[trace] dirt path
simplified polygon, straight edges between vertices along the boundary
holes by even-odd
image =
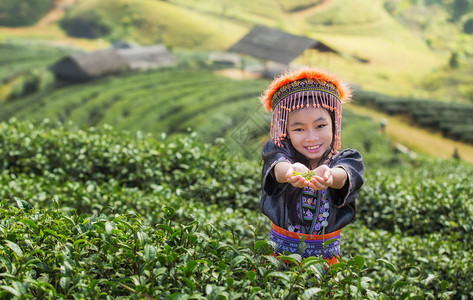
[[[358,114],[372,117],[375,121],[380,122],[384,117],[388,122],[386,128],[386,134],[415,152],[431,155],[442,158],[452,158],[455,148],[457,149],[461,159],[470,163],[473,163],[473,145],[463,143],[443,137],[440,133],[433,133],[425,129],[417,128],[410,126],[397,117],[388,115],[365,107],[352,104],[348,104],[345,108],[352,110]]]
[[[74,4],[77,0],[55,0],[53,9],[46,15],[40,20],[37,23],[34,27],[43,27],[47,26],[61,18],[64,14],[66,9]]]
[[[12,37],[13,38],[25,38],[27,39],[32,37],[35,40],[43,40],[47,43],[58,46],[63,46],[75,48],[79,48],[85,50],[94,50],[106,47],[107,44],[100,40],[92,40],[80,39],[67,36],[55,23],[58,20],[64,15],[68,7],[75,4],[78,0],[55,0],[54,5],[52,10],[34,25],[27,27],[9,28],[11,27],[0,27],[0,34],[6,38]]]
[[[299,19],[299,18],[304,19],[314,14],[319,11],[324,9],[329,5],[331,4],[332,0],[322,0],[321,2],[309,8],[293,13],[292,16]]]

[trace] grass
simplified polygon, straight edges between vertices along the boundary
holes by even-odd
[[[83,0],[71,11],[71,15],[83,13],[92,10],[103,16],[108,22],[114,26],[116,37],[130,38],[140,44],[152,44],[163,42],[168,46],[186,48],[224,49],[230,46],[233,42],[230,37],[236,34],[244,34],[245,30],[240,26],[236,26],[231,22],[212,15],[204,16],[198,12],[162,1],[139,0],[135,1],[127,0],[108,0],[104,1],[90,0]]]

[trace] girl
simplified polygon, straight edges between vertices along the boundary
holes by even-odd
[[[342,103],[348,102],[351,97],[351,90],[335,76],[312,68],[306,68],[301,70],[287,73],[274,80],[260,99],[262,103],[268,111],[272,111],[271,138],[265,145],[262,152],[264,161],[261,203],[261,211],[273,222],[270,238],[277,246],[276,252],[280,254],[286,251],[297,253],[302,236],[307,247],[302,254],[303,259],[309,256],[322,256],[331,264],[337,263],[340,252],[340,233],[342,228],[353,221],[356,211],[355,200],[363,181],[364,168],[361,156],[356,150],[348,149],[338,152],[340,145]],[[334,240],[324,250],[323,243],[330,239]],[[314,177],[301,176],[310,171]]]

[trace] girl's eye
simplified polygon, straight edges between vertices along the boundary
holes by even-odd
[[[304,130],[301,128],[296,128],[294,129],[293,130],[293,131],[297,132],[301,132]]]
[[[320,124],[316,127],[318,128],[322,128],[328,125],[326,124]]]

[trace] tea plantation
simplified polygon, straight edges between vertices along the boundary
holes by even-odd
[[[391,115],[400,115],[409,116],[412,122],[425,128],[429,128],[442,133],[443,135],[452,139],[469,143],[473,143],[473,118],[471,118],[473,111],[473,105],[466,103],[456,103],[442,102],[434,100],[425,100],[392,97],[371,92],[359,91],[357,99],[359,104],[370,106],[387,113]]]
[[[366,168],[366,180],[358,200],[357,220],[342,231],[342,262],[330,268],[319,258],[302,259],[297,253],[278,260],[273,257],[268,239],[270,223],[259,211],[261,161],[259,157],[263,140],[269,130],[269,116],[261,111],[257,98],[269,82],[265,80],[231,80],[190,64],[181,68],[120,75],[83,84],[48,86],[35,93],[0,103],[0,190],[0,299],[58,298],[63,299],[309,299],[360,299],[400,299],[472,298],[471,284],[473,265],[471,261],[473,202],[473,166],[457,160],[438,160],[427,157],[413,158],[393,151],[390,144],[378,131],[378,124],[345,110],[343,120],[343,146],[357,148],[363,155]],[[0,92],[11,95],[21,85],[22,75],[32,69],[45,70],[47,65],[65,53],[38,47],[27,48],[2,45],[0,49],[17,60],[0,60],[2,67]],[[357,102],[379,107],[414,105],[398,98],[389,103],[376,95],[358,92]]]
[[[121,76],[106,78],[84,84],[69,85],[33,94],[32,96],[0,104],[0,119],[5,121],[12,117],[40,122],[45,118],[66,123],[72,121],[75,125],[88,127],[108,124],[119,130],[134,132],[139,131],[154,133],[157,137],[164,132],[170,135],[177,133],[186,133],[189,127],[201,134],[204,140],[212,142],[218,137],[224,137],[232,134],[236,126],[244,123],[250,114],[257,118],[258,126],[250,126],[260,135],[257,127],[270,122],[256,113],[260,106],[257,99],[267,84],[267,80],[233,80],[229,78],[215,75],[211,70],[195,70],[187,68],[182,70],[174,69],[127,74]],[[247,125],[254,123],[249,121]]]
[[[60,121],[66,126],[71,121],[77,126],[87,127],[108,124],[118,130],[150,132],[157,136],[164,132],[169,135],[187,132],[189,128],[199,133],[200,137],[203,141],[213,143],[216,138],[224,137],[236,147],[258,140],[260,136],[268,132],[269,118],[262,113],[257,99],[268,84],[268,79],[252,79],[234,80],[227,77],[216,75],[205,52],[199,53],[176,52],[179,62],[178,67],[124,74],[103,78],[80,84],[65,84],[54,80],[53,74],[46,69],[48,65],[61,58],[73,50],[37,45],[29,47],[19,44],[0,43],[0,74],[0,121],[7,121],[13,117],[34,122],[40,122],[45,118],[55,121]],[[470,116],[473,112],[473,105],[466,103],[447,103],[433,100],[406,99],[360,90],[355,93],[356,104],[370,106],[390,114],[409,115],[412,123],[439,132],[450,138],[468,143],[473,143],[473,122]],[[249,140],[235,144],[242,131]],[[251,155],[255,149],[246,151]]]
[[[358,148],[363,154],[366,167],[366,182],[358,201],[357,220],[342,232],[342,262],[327,270],[323,260],[311,258],[302,261],[299,255],[288,255],[279,260],[270,255],[270,245],[267,241],[270,223],[259,211],[260,161],[241,158],[223,138],[212,144],[204,143],[197,133],[158,138],[143,134],[126,134],[109,126],[84,129],[45,120],[37,125],[13,119],[0,125],[0,299],[54,298],[141,299],[279,299],[340,298],[395,299],[472,298],[471,283],[473,268],[471,260],[473,202],[473,166],[454,160],[436,160],[424,157],[414,159],[391,151],[389,143],[377,131],[377,124],[345,111],[343,146]],[[365,132],[364,142],[355,132]]]

